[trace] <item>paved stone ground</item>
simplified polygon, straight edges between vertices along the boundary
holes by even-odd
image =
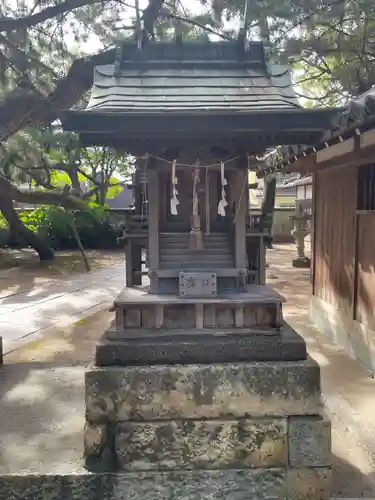
[[[55,273],[50,269],[40,269],[41,276],[37,277],[38,264],[34,262],[32,267],[7,269],[0,271],[0,334],[3,338],[3,347],[4,353],[8,353],[17,347],[51,331],[60,326],[68,326],[85,317],[92,315],[95,311],[110,307],[114,299],[124,286],[124,273],[123,252],[108,253],[107,259],[101,258],[108,267],[95,269],[91,272]],[[96,254],[95,265],[99,259]]]
[[[350,358],[345,352],[316,330],[308,319],[307,310],[311,288],[310,281],[310,270],[292,268],[291,261],[295,254],[294,245],[280,245],[266,253],[269,266],[267,273],[267,282],[277,289],[287,300],[284,306],[284,317],[307,341],[309,352],[319,363],[321,367],[323,396],[327,411],[332,421],[333,429],[332,435],[334,488],[333,497],[344,498],[375,498],[375,428],[373,415],[375,410],[375,381],[372,374],[357,361]]]
[[[106,306],[105,311],[100,311],[69,326],[59,325],[40,333],[38,339],[5,355],[5,364],[0,371],[0,472],[62,472],[77,471],[81,470],[82,442],[82,430],[84,418],[84,371],[91,358],[94,345],[112,318]],[[309,290],[309,271],[291,268],[290,263],[294,255],[293,245],[284,245],[268,252],[268,281],[288,299],[284,309],[286,319],[306,338],[311,354],[321,364],[324,396],[333,424],[334,483],[333,498],[375,498],[375,434],[373,421],[375,381],[363,367],[329,342],[309,324],[306,312]]]

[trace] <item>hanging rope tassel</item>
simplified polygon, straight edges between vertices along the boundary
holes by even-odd
[[[178,211],[177,208],[179,204],[178,197],[177,199],[178,193],[176,186],[178,182],[176,175],[176,160],[173,160],[172,167],[172,173],[171,177],[172,181],[172,197],[170,201],[170,209],[171,215],[178,215]]]
[[[226,193],[225,188],[227,185],[227,181],[225,177],[224,166],[224,162],[221,162],[221,200],[219,201],[218,208],[218,215],[225,217],[226,215],[226,208],[228,204],[226,197]]]
[[[199,206],[198,187],[200,180],[200,173],[199,162],[197,162],[196,166],[193,171],[193,202],[192,206],[191,229],[190,234],[189,245],[190,249],[195,250],[199,250],[203,248],[203,237],[201,229],[201,224],[199,212]]]

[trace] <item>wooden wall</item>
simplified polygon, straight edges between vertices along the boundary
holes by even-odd
[[[358,232],[357,257],[356,303],[355,314],[355,318],[362,323],[366,323],[370,329],[375,330],[375,212],[368,212],[370,213],[357,215]]]
[[[323,171],[315,174],[314,201],[314,218],[313,259],[314,263],[313,274],[313,294],[320,299],[331,305],[351,319],[359,321],[370,329],[375,330],[375,211],[362,212],[357,210],[357,181],[358,169],[354,167],[349,167]]]
[[[316,296],[351,316],[353,311],[355,266],[355,228],[357,189],[357,170],[349,167],[323,171],[315,174],[314,227],[314,263],[313,292]]]

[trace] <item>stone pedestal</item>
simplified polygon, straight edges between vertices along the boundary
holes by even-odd
[[[304,340],[282,321],[281,298],[267,287],[250,287],[246,293],[200,300],[169,298],[148,295],[142,298],[127,291],[116,301],[117,323],[106,333],[96,348],[95,363],[86,373],[85,462],[89,470],[107,474],[111,479],[112,499],[139,499],[166,500],[170,498],[195,500],[200,498],[247,500],[260,499],[328,499],[330,491],[330,422],[322,415],[319,366],[307,355]],[[204,320],[207,308],[214,328],[209,328]],[[168,309],[172,306],[182,309],[172,315]],[[192,308],[186,314],[183,305]]]

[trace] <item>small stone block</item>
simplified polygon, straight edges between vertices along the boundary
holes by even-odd
[[[257,325],[262,326],[275,326],[276,322],[276,308],[279,304],[265,305],[260,304],[257,306],[256,313],[256,321]]]
[[[206,304],[202,307],[204,307],[204,321],[203,319],[204,324],[204,328],[211,328],[216,326],[216,309],[214,305]]]
[[[247,327],[255,326],[256,324],[256,306],[252,304],[250,304],[244,306],[244,326]]]
[[[195,328],[196,324],[195,306],[186,304],[176,305],[169,305],[164,306],[164,327],[168,329],[185,328]]]
[[[205,471],[179,471],[136,473],[113,474],[111,484],[111,495],[104,500],[206,500],[286,500],[285,475],[285,469],[271,468],[273,469],[227,470]]]
[[[237,305],[235,309],[235,326],[238,328],[242,328],[244,325],[244,310],[243,305]]]
[[[288,420],[288,436],[289,462],[291,466],[296,467],[331,466],[331,426],[330,422],[326,417],[318,416],[306,416],[304,417],[290,417]]]
[[[125,328],[125,317],[124,312],[123,310],[119,308],[115,308],[115,327],[120,330],[124,328]]]
[[[103,472],[112,470],[113,466],[113,432],[109,433],[109,424],[91,424],[86,421],[84,431],[84,454],[86,467],[92,471]]]
[[[62,484],[61,477],[57,475],[38,475],[33,474],[29,475],[4,475],[0,476],[0,500],[62,500]]]
[[[293,259],[292,264],[293,267],[298,268],[310,268],[311,266],[311,262],[310,258],[306,257],[302,258],[299,258]]]
[[[155,328],[156,326],[156,306],[152,305],[150,306],[143,306],[141,309],[141,324],[142,328]]]
[[[132,328],[136,327],[137,328],[141,327],[141,311],[139,307],[129,307],[124,310],[124,322],[125,328]]]
[[[287,469],[287,500],[329,500],[331,495],[331,469],[328,467],[323,467],[321,468],[301,468],[295,469],[293,468]]]
[[[117,424],[115,435],[115,450],[117,462],[122,470],[134,471],[186,469],[246,469],[250,467],[281,467],[287,465],[287,424],[286,419],[255,419],[251,420],[227,421],[213,420],[193,421],[195,420],[138,423],[128,422]]]
[[[311,358],[308,358],[309,362],[298,365],[297,363],[291,363],[287,371],[288,387],[292,398],[303,400],[305,399],[309,400],[312,396],[314,394],[316,398],[320,400],[321,396],[321,384],[320,367],[316,361]],[[293,415],[293,412],[289,413]],[[309,411],[307,414],[311,414]]]
[[[234,307],[228,306],[218,306],[216,310],[216,326],[219,328],[226,328],[235,327],[235,312]]]
[[[60,500],[111,500],[111,474],[91,473],[85,473],[69,474],[62,476],[62,495]]]

